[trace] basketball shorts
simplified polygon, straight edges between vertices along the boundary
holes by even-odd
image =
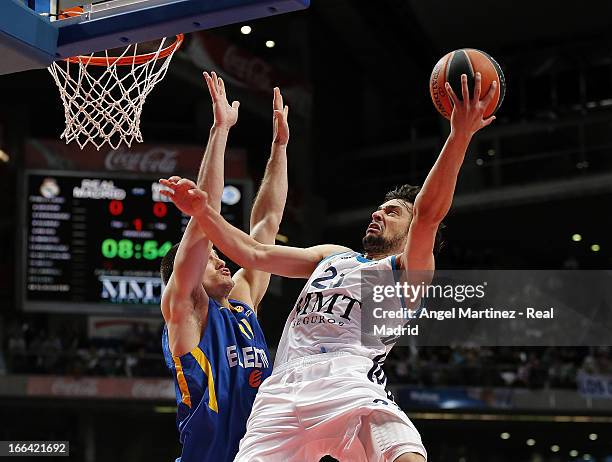
[[[386,392],[382,386],[369,380],[368,373],[373,365],[372,361],[360,356],[338,353],[325,353],[300,358],[275,368],[272,374],[259,388],[235,462],[315,462],[325,455],[330,455],[342,462],[391,462],[404,453],[417,453],[427,458],[419,433],[404,412],[392,401],[388,399]]]

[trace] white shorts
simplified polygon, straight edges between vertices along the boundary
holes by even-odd
[[[326,353],[300,358],[276,368],[273,373],[260,387],[235,462],[318,462],[324,455],[330,455],[342,462],[391,462],[404,453],[417,453],[427,458],[419,433],[403,411],[392,401],[388,399],[384,387],[369,380],[367,375],[373,365],[372,361],[362,357],[339,353]]]

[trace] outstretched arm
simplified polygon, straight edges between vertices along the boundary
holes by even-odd
[[[261,243],[270,244],[274,243],[284,211],[288,191],[287,170],[287,147],[289,138],[288,112],[290,107],[283,105],[283,98],[280,90],[277,86],[274,90],[273,107],[273,138],[270,157],[269,157],[264,176],[253,206],[250,219],[251,236]]]
[[[283,99],[279,88],[274,88],[273,109],[273,136],[271,152],[262,181],[251,212],[250,221],[250,236],[258,242],[264,244],[274,244],[282,218],[286,201],[288,188],[287,173],[287,146],[289,139],[289,127],[287,118],[289,108],[283,104]],[[267,289],[270,278],[270,273],[243,268],[237,272],[234,277],[235,285],[229,297],[243,301],[251,306],[256,310]]]
[[[162,297],[162,311],[169,330],[170,347],[173,354],[180,355],[190,351],[200,341],[201,327],[206,321],[208,297],[201,285],[211,247],[210,241],[201,231],[193,218],[189,223],[181,240],[174,262],[173,272]],[[212,207],[219,211],[223,186],[223,158],[229,130],[237,121],[238,103],[234,102],[231,106],[227,103],[223,81],[214,74],[203,73],[213,102],[214,120],[198,176],[198,185],[190,181],[176,176],[160,182],[173,191],[162,191],[166,196],[178,193],[178,197],[172,199],[175,203],[180,200],[181,192],[200,187],[210,194]],[[203,313],[204,319],[198,319],[193,309],[197,300],[204,308]]]
[[[481,74],[476,72],[473,98],[470,99],[466,75],[461,76],[463,100],[459,100],[447,82],[446,89],[452,99],[454,106],[451,118],[451,132],[439,156],[427,177],[414,203],[413,217],[404,251],[399,260],[401,267],[413,270],[433,270],[435,265],[433,251],[437,229],[449,210],[451,205],[459,172],[472,136],[479,130],[487,126],[495,120],[494,116],[483,120],[484,113],[494,96],[497,82],[493,82],[486,96],[481,101]]]
[[[349,251],[346,247],[335,245],[321,245],[308,248],[302,248],[261,244],[245,233],[229,224],[223,217],[208,204],[208,195],[203,191],[195,187],[189,190],[179,189],[173,194],[167,191],[161,192],[173,200],[182,212],[195,218],[202,230],[219,249],[227,256],[242,267],[266,272],[287,277],[308,278],[322,259],[332,254]]]

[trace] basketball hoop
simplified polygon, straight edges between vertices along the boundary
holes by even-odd
[[[181,45],[184,39],[184,34],[178,34],[173,42],[165,38],[161,40],[155,51],[142,53],[145,44],[130,44],[123,51],[109,50],[86,56],[77,56],[55,62],[48,68],[58,87],[64,107],[66,127],[61,136],[67,142],[76,141],[82,150],[87,143],[91,143],[99,150],[106,142],[115,150],[124,142],[129,148],[134,141],[143,142],[140,127],[140,119],[146,98],[156,84],[164,78],[174,53]],[[76,14],[70,11],[66,16]]]

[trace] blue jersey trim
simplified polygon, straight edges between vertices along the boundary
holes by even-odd
[[[374,261],[366,258],[362,255],[357,255],[356,258],[359,262],[364,263],[368,263]]]
[[[396,283],[400,282],[397,274],[396,271],[398,271],[396,259],[398,255],[393,255],[390,260],[393,273],[394,280]],[[404,297],[400,297],[401,305],[402,309],[406,309],[406,306]]]
[[[251,306],[246,303],[236,299],[228,299],[228,301],[231,305],[235,306],[236,305],[240,306],[246,310],[250,310],[255,313],[255,311]]]
[[[397,270],[396,257],[398,256],[394,255],[391,258],[391,262],[392,270],[395,271]]]

